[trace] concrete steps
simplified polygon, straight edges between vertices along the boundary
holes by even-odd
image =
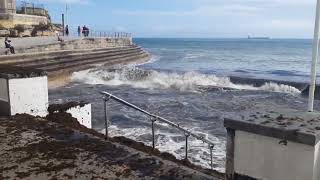
[[[109,63],[110,61],[114,61],[119,60],[125,58],[136,58],[140,57],[145,54],[142,52],[134,52],[136,53],[132,53],[116,56],[110,56],[112,57],[106,56],[108,57],[104,56],[96,57],[96,56],[88,58],[82,60],[64,63],[57,64],[46,66],[39,67],[37,66],[32,66],[32,68],[41,69],[45,70],[46,71],[51,71],[63,68],[65,69],[66,68],[76,66],[87,65],[87,64],[91,65],[105,63]]]
[[[91,63],[84,63],[80,65],[77,65],[75,64],[66,66],[62,69],[60,68],[56,68],[50,69],[50,68],[46,70],[48,73],[49,77],[54,78],[52,77],[58,76],[61,74],[70,74],[68,73],[84,70],[89,69],[94,67],[96,66]],[[104,62],[103,65],[106,66],[110,66],[120,64],[126,64],[131,62],[135,62],[138,60],[143,61],[147,61],[149,58],[150,57],[146,54],[142,54],[136,57],[130,56],[120,58],[116,58],[112,60],[108,59],[110,60],[106,62],[104,58],[97,60],[97,64],[100,62]]]
[[[33,67],[37,68],[50,65],[61,64],[65,63],[74,62],[81,60],[85,57],[82,56],[85,56],[89,58],[94,57],[104,57],[106,56],[111,57],[119,55],[127,54],[137,52],[142,52],[142,50],[140,49],[124,49],[126,50],[109,51],[105,51],[89,53],[88,52],[84,53],[68,55],[69,56],[63,56],[51,57],[44,59],[30,61],[24,62],[16,62],[11,64],[11,65],[15,65],[29,67]]]
[[[58,59],[69,58],[71,57],[89,53],[102,53],[115,52],[128,50],[142,48],[133,46],[132,47],[120,48],[109,48],[99,49],[79,50],[73,50],[59,51],[47,52],[31,53],[18,55],[0,56],[0,64],[12,64],[10,65],[21,63],[21,62],[40,61],[52,59]]]
[[[137,46],[127,46],[129,47],[113,48],[94,49],[84,50],[71,50],[50,52],[40,53],[33,53],[16,55],[4,56],[0,56],[0,64],[7,64],[15,66],[28,67],[39,69],[41,69],[48,72],[49,78],[52,76],[58,76],[61,72],[66,73],[72,73],[72,72],[86,69],[91,68],[98,64],[106,65],[110,65],[134,62],[143,60],[145,61],[149,59],[149,55],[144,50]]]

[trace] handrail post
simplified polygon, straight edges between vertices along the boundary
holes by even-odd
[[[188,139],[190,136],[190,134],[185,134],[186,139],[185,150],[185,160],[188,160]]]
[[[110,99],[110,97],[106,97],[106,96],[102,99],[104,99],[104,110],[105,126],[105,138],[108,139],[109,139],[109,133],[108,129],[109,125],[108,114],[107,107],[107,103]]]
[[[214,145],[210,145],[210,149],[211,163],[211,170],[213,170],[213,151]]]
[[[154,127],[155,123],[157,120],[152,118],[151,117],[152,125],[152,148],[155,149],[155,131]]]

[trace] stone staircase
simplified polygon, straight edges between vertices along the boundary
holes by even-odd
[[[0,65],[8,65],[24,67],[34,68],[43,70],[47,72],[50,79],[51,78],[61,75],[61,73],[71,73],[76,71],[88,69],[93,67],[97,65],[104,65],[125,64],[135,62],[145,62],[150,58],[149,54],[140,47],[134,45],[130,46],[117,48],[103,48],[99,49],[77,50],[68,50],[48,52],[33,53],[21,54],[5,56],[0,56]]]

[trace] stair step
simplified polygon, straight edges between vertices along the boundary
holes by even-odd
[[[130,47],[120,48],[113,48],[95,49],[83,50],[69,51],[71,50],[65,51],[58,51],[52,52],[38,53],[24,54],[18,55],[0,56],[0,64],[12,64],[20,62],[25,62],[39,60],[47,59],[51,58],[62,57],[66,57],[74,55],[79,55],[83,54],[104,52],[105,53],[109,52],[113,52],[117,51],[122,50],[139,49],[139,47],[135,47],[131,46]]]
[[[34,61],[18,63],[13,64],[11,65],[26,66],[44,66],[57,64],[73,62],[81,60],[87,57],[87,58],[92,57],[112,57],[120,55],[128,54],[138,52],[142,52],[142,50],[129,50],[127,51],[121,51],[110,53],[105,53],[91,54],[87,54],[80,56],[79,55],[75,56],[71,56],[67,58],[57,58],[49,60]]]
[[[91,64],[92,65],[94,64],[105,63],[119,59],[126,58],[132,58],[139,57],[143,55],[144,55],[144,53],[141,53],[137,54],[133,54],[121,57],[114,57],[112,58],[104,57],[88,59],[83,61],[77,61],[77,62],[61,64],[52,66],[40,67],[33,67],[31,68],[36,68],[41,69],[45,71],[46,71],[68,68],[70,66],[79,66],[87,64]]]
[[[50,77],[61,74],[62,73],[70,73],[83,70],[88,69],[95,67],[92,63],[88,63],[80,66],[75,65],[71,65],[67,66],[62,69],[61,68],[53,69],[47,69],[47,72],[49,76]],[[111,61],[105,62],[104,60],[100,60],[100,62],[104,62],[104,65],[113,65],[123,63],[131,62],[136,61],[139,59],[148,58],[148,56],[147,54],[143,54],[143,55],[135,57],[129,57],[121,59],[117,59],[113,61]]]

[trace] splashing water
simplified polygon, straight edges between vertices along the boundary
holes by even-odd
[[[259,90],[266,91],[287,93],[292,94],[299,94],[302,92],[294,87],[286,85],[274,83],[266,83],[260,87],[255,87],[251,85],[241,85],[232,83],[228,77],[219,77],[214,75],[206,74],[202,74],[194,71],[182,73],[159,72],[154,70],[144,70],[133,66],[129,67],[124,67],[116,69],[96,69],[83,71],[74,73],[72,77],[72,81],[81,82],[89,84],[103,84],[113,86],[125,85],[129,85],[135,88],[158,89],[176,89],[182,91],[196,91],[200,87],[214,87],[227,88],[241,90]]]

